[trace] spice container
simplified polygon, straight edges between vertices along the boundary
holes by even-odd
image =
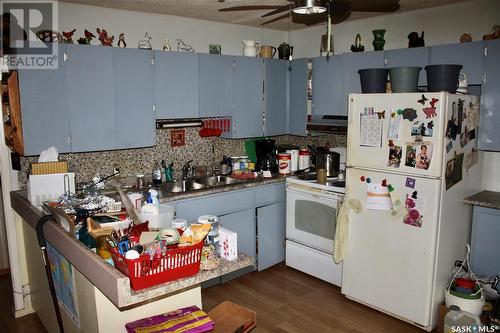
[[[303,148],[305,149],[300,149],[299,154],[299,164],[298,168],[299,170],[303,170],[309,168],[311,165],[311,157],[308,149]]]
[[[216,251],[218,255],[220,254],[219,239],[219,228],[218,217],[213,215],[204,215],[199,217],[198,218],[198,223],[205,224],[210,224],[211,228],[205,240],[205,244],[208,245],[214,245]]]

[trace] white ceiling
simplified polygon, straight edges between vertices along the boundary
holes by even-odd
[[[260,18],[270,10],[259,10],[228,12],[219,12],[218,9],[238,5],[285,5],[289,3],[287,0],[225,0],[225,2],[218,2],[218,0],[61,0],[65,2],[129,10],[194,18],[199,19],[258,27],[264,22],[275,17]],[[460,2],[469,1],[473,0],[400,0],[400,8],[397,12],[402,12]],[[283,19],[264,26],[266,28],[285,31],[289,29],[289,23],[287,19]],[[353,20],[382,15],[386,15],[386,13],[369,13],[353,12],[347,20]],[[308,26],[301,24],[292,24],[292,30],[304,29]]]

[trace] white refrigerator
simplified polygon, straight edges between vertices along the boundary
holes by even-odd
[[[461,199],[480,190],[481,157],[476,147],[478,124],[479,100],[474,96],[441,93],[349,94],[349,116],[347,150],[346,199],[358,199],[363,209],[358,213],[350,212],[349,227],[345,258],[343,263],[342,292],[349,298],[411,323],[429,331],[436,327],[438,306],[444,299],[444,290],[455,260],[462,259],[469,239],[472,212],[470,206],[463,204]]]

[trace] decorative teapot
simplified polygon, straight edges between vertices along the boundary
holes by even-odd
[[[288,43],[284,42],[283,43],[279,45],[278,50],[279,59],[282,59],[289,60],[293,53],[293,47],[291,47]]]
[[[261,44],[257,41],[249,40],[242,40],[242,42],[244,46],[243,51],[243,55],[249,57],[257,57],[260,53],[261,48]]]

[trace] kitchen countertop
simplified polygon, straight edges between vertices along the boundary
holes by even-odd
[[[265,178],[251,179],[241,183],[220,186],[210,187],[202,189],[196,190],[192,190],[187,192],[175,193],[160,193],[159,201],[162,203],[185,199],[193,198],[201,196],[237,190],[276,183],[285,182],[286,178],[282,176],[274,176],[271,178]]]
[[[71,236],[60,226],[54,222],[49,222],[44,227],[45,238],[55,248],[120,310],[128,309],[193,288],[203,282],[211,279],[246,267],[255,265],[253,257],[240,253],[237,260],[233,261],[221,260],[221,264],[218,268],[208,271],[202,271],[194,276],[180,279],[137,291],[130,289],[129,278],[118,270],[107,263],[93,251]],[[29,225],[35,229],[36,224],[43,214],[41,210],[31,205],[27,198],[26,191],[13,191],[11,195],[12,207],[23,219]]]
[[[488,191],[482,191],[466,198],[462,201],[465,203],[481,207],[500,209],[500,192]]]

